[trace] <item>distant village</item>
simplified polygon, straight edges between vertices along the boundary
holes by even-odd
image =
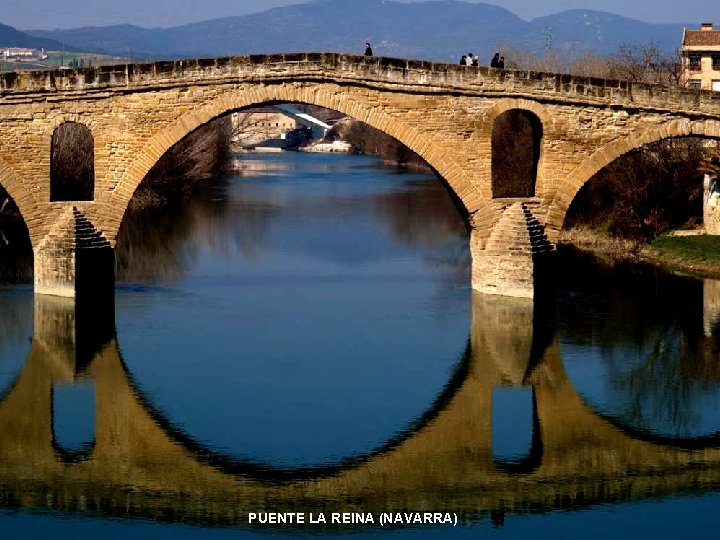
[[[48,57],[44,49],[40,49],[16,47],[0,47],[0,55],[3,61],[10,62],[21,62],[31,60],[42,60]]]
[[[243,151],[275,152],[285,150],[297,150],[315,152],[351,152],[353,147],[348,143],[340,140],[326,141],[328,132],[338,119],[320,119],[289,104],[259,107],[246,111],[236,112],[231,115],[234,134],[233,141],[236,150]]]

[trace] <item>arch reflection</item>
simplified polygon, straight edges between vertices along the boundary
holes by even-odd
[[[651,271],[629,271],[620,267],[596,269],[589,262],[580,265],[577,275],[587,276],[571,283],[567,290],[558,295],[558,335],[566,372],[581,396],[597,412],[634,437],[686,448],[697,448],[718,441],[720,426],[716,412],[720,402],[719,341],[711,332],[716,318],[716,283],[712,280],[697,280]]]
[[[35,320],[48,322],[36,326],[32,346],[23,372],[0,404],[0,483],[25,506],[44,506],[48,489],[63,489],[59,509],[76,510],[75,502],[83,497],[110,514],[132,507],[134,516],[168,516],[203,524],[243,524],[244,511],[256,511],[260,500],[310,511],[355,505],[368,511],[390,511],[425,505],[458,512],[470,519],[562,508],[582,508],[597,502],[640,499],[690,490],[703,491],[715,490],[720,478],[720,441],[699,440],[697,449],[683,448],[624,431],[588,407],[566,376],[559,348],[538,305],[510,305],[477,295],[473,299],[473,320],[464,361],[430,411],[396,438],[375,451],[326,469],[272,470],[255,463],[223,463],[223,458],[194,443],[192,437],[161,423],[135,390],[124,366],[112,328],[82,347],[84,333],[71,306],[38,302]],[[519,472],[499,467],[492,453],[492,389],[516,383],[532,390],[540,458]],[[91,377],[95,385],[95,444],[87,460],[69,464],[56,455],[52,443],[52,384],[79,377]],[[519,321],[530,320],[530,329],[545,328],[544,332],[526,332],[527,327],[506,324],[511,311]],[[80,351],[96,351],[88,363],[78,361]],[[625,476],[632,474],[633,482],[629,487]]]

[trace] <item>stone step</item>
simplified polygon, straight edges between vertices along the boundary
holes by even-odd
[[[489,233],[485,249],[481,251],[473,273],[473,283],[480,291],[491,294],[501,294],[513,296],[534,297],[536,264],[540,262],[536,257],[550,255],[556,248],[548,240],[543,227],[535,217],[527,205],[521,202],[516,202],[504,210],[498,221]]]
[[[514,203],[504,211],[500,219],[491,232],[486,247],[486,252],[491,252],[499,254],[505,251],[539,253],[554,251],[554,247],[547,239],[542,226],[534,216],[525,203]]]

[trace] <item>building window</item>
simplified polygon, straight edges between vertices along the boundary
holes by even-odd
[[[692,71],[701,71],[701,56],[698,54],[691,54],[688,58],[689,63],[687,68]]]
[[[691,89],[697,89],[697,90],[701,89],[701,81],[698,79],[691,79],[690,81],[689,79],[687,86]]]
[[[713,54],[712,57],[712,69],[718,71],[720,71],[720,54]]]

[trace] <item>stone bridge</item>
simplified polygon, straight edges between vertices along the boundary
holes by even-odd
[[[630,150],[661,139],[692,135],[720,139],[720,94],[565,75],[460,66],[418,61],[324,53],[294,54],[185,60],[49,71],[6,73],[0,75],[0,183],[16,202],[28,226],[35,257],[35,292],[75,297],[87,284],[113,284],[114,247],[127,205],[144,176],[166,151],[196,128],[226,113],[262,104],[288,102],[315,104],[342,112],[387,133],[420,155],[436,170],[467,219],[473,260],[472,287],[490,293],[531,296],[539,275],[535,268],[552,252],[567,211],[579,189],[600,169]],[[533,189],[514,198],[499,198],[497,188],[505,179],[493,177],[492,139],[495,120],[509,111],[519,111],[533,125]],[[69,122],[85,125],[91,138],[93,189],[80,200],[66,200],[53,195],[53,136],[60,127]]]
[[[336,465],[295,469],[273,468],[219,454],[198,443],[152,408],[137,388],[120,355],[112,318],[76,316],[72,300],[36,294],[34,336],[24,368],[0,399],[0,506],[39,508],[127,517],[140,517],[214,525],[247,525],[247,512],[270,511],[332,512],[441,511],[456,512],[469,520],[514,513],[577,509],[600,503],[639,500],[686,492],[711,492],[720,484],[720,433],[693,439],[663,437],[632,429],[595,412],[579,397],[565,373],[558,345],[546,315],[529,299],[507,299],[475,294],[468,349],[447,386],[424,415],[396,437],[367,454],[349,457]],[[492,453],[493,389],[499,386],[524,386],[533,390],[533,437],[525,459],[511,463],[499,462]],[[69,455],[56,445],[53,422],[53,386],[78,381],[93,382],[95,394],[94,441],[84,455]]]

